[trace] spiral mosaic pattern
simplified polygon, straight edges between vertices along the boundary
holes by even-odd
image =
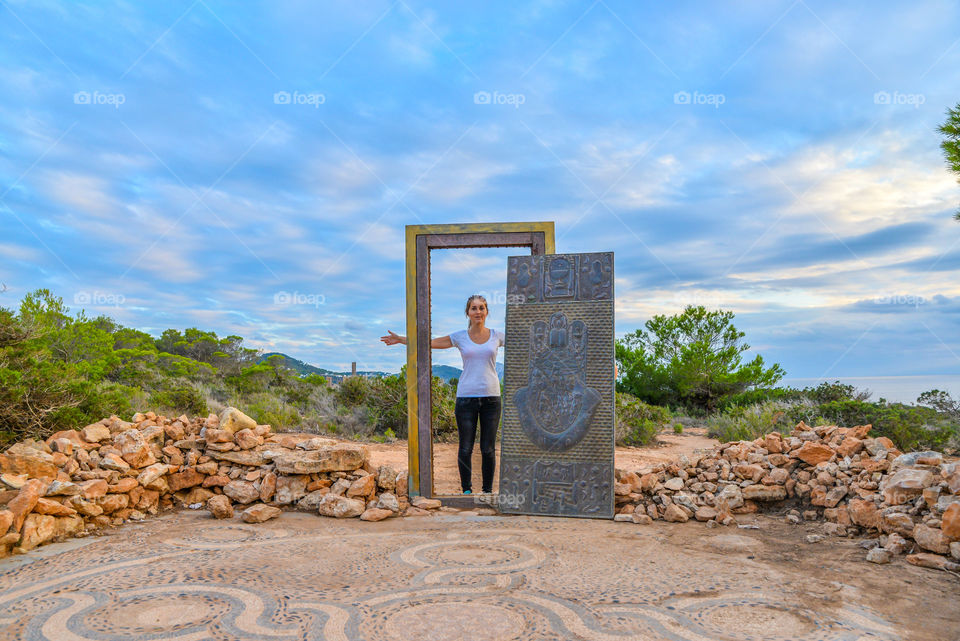
[[[17,567],[0,565],[0,639],[69,641],[116,641],[132,639],[195,641],[212,639],[450,641],[479,641],[596,639],[606,641],[665,640],[820,641],[895,640],[902,636],[874,612],[852,604],[817,612],[792,592],[772,589],[792,579],[734,552],[736,540],[726,541],[727,552],[690,550],[683,563],[661,561],[664,542],[628,526],[607,522],[520,517],[463,517],[455,515],[374,523],[344,522],[287,514],[263,526],[215,521],[202,514],[184,513],[142,524],[125,536],[124,529],[85,546]]]

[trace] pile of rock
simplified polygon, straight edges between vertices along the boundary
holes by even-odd
[[[172,419],[150,413],[134,415],[132,423],[114,416],[78,430],[59,431],[45,441],[23,441],[0,454],[0,557],[48,542],[145,517],[176,506],[205,507],[217,518],[233,517],[235,506],[243,509],[242,520],[259,523],[279,515],[283,506],[339,518],[354,517],[374,521],[401,514],[420,514],[440,506],[440,502],[416,497],[412,506],[408,500],[406,472],[386,467],[372,468],[366,446],[303,434],[273,433],[269,425],[260,425],[233,407],[216,416]]]
[[[631,472],[617,470],[615,490],[618,520],[645,524],[657,519],[681,523],[693,518],[712,527],[734,523],[738,514],[757,512],[762,506],[791,511],[785,517],[791,521],[824,519],[826,533],[843,536],[880,534],[867,560],[887,563],[893,555],[916,551],[906,559],[915,565],[960,571],[960,520],[960,461],[948,462],[938,452],[903,453],[886,437],[869,438],[870,425],[847,428],[835,426],[809,427],[801,422],[788,437],[775,432],[757,440],[725,443],[703,454]]]

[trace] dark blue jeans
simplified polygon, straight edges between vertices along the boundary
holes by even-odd
[[[501,400],[499,396],[487,397],[460,397],[456,398],[455,417],[457,422],[459,438],[458,462],[462,491],[472,490],[472,468],[471,461],[478,424],[480,431],[480,447],[482,459],[482,492],[492,492],[492,488],[496,459],[496,437],[499,425],[501,410]]]

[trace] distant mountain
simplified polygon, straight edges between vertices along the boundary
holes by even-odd
[[[278,355],[283,357],[283,364],[301,375],[316,374],[322,375],[328,377],[350,375],[351,371],[335,371],[311,365],[302,361],[282,353],[271,352],[262,355],[259,362],[262,362],[271,356]],[[374,376],[386,376],[391,375],[387,372],[375,371],[358,370],[357,375]]]
[[[272,352],[263,354],[258,362],[262,362],[268,358],[277,355],[283,358],[283,364],[301,375],[317,374],[329,377],[341,377],[352,373],[348,371],[335,371],[315,366],[282,353]],[[445,381],[462,376],[462,369],[451,366],[434,364],[432,368],[433,376],[439,377]],[[357,370],[359,375],[372,376],[390,376],[389,372]],[[496,370],[499,378],[503,380],[504,363],[496,362]]]
[[[441,365],[433,365],[432,370],[433,375],[441,378],[446,381],[448,381],[452,378],[458,378],[462,375],[462,370],[453,366]],[[503,363],[497,362],[496,365],[496,369],[499,379],[503,379],[504,368]]]
[[[446,365],[432,365],[432,372],[433,376],[438,377],[446,381],[455,378],[459,378],[462,373],[462,370],[458,368]]]

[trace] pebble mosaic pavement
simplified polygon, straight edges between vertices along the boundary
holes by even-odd
[[[801,592],[783,588],[801,580],[748,557],[763,542],[736,533],[709,535],[702,549],[664,556],[661,545],[671,545],[650,528],[593,520],[450,515],[390,520],[378,523],[344,522],[291,512],[262,525],[212,520],[204,513],[180,513],[128,527],[26,564],[0,560],[0,639],[75,641],[144,639],[186,641],[242,639],[477,641],[596,639],[606,641],[660,640],[819,641],[895,640],[900,635],[877,614],[855,603],[813,610]]]

